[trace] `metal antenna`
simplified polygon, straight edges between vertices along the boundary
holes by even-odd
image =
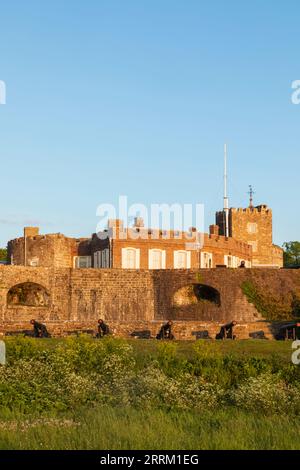
[[[229,202],[227,194],[227,144],[224,144],[224,197],[223,199],[224,203],[225,223],[225,236],[229,238]]]
[[[252,185],[249,185],[249,189],[248,193],[250,197],[249,200],[249,207],[252,208],[253,208],[253,196],[255,193],[253,190],[253,189]]]

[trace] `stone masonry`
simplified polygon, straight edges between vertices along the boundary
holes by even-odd
[[[30,329],[29,321],[33,318],[45,322],[53,335],[65,334],[77,330],[92,330],[96,328],[98,318],[104,318],[118,335],[129,337],[135,331],[149,330],[153,336],[165,320],[173,319],[175,323],[175,331],[178,338],[193,339],[198,331],[206,329],[213,335],[222,323],[235,319],[239,324],[240,337],[249,337],[249,333],[263,329],[267,335],[272,336],[273,326],[264,320],[253,304],[249,303],[241,288],[242,282],[253,279],[267,285],[270,292],[276,293],[280,287],[283,295],[298,291],[300,284],[300,272],[296,270],[242,269],[163,270],[82,269],[9,266],[0,266],[0,332],[16,332]]]

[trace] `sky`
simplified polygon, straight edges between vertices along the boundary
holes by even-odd
[[[23,225],[39,225],[42,233],[60,232],[70,236],[88,236],[95,231],[98,222],[97,207],[103,203],[117,204],[119,195],[126,195],[129,203],[205,204],[205,227],[214,222],[214,212],[222,208],[223,176],[223,144],[228,146],[228,187],[230,207],[248,206],[248,184],[254,185],[254,204],[267,204],[273,209],[274,242],[281,245],[285,241],[300,240],[300,220],[298,208],[300,161],[300,105],[292,104],[292,82],[300,78],[299,54],[300,4],[298,0],[253,0],[247,3],[236,0],[63,0],[11,0],[0,2],[0,80],[6,83],[6,105],[0,105],[0,152],[1,168],[0,191],[0,246],[5,246],[8,240],[22,235]]]

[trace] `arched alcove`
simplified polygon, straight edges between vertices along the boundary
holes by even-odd
[[[46,289],[46,288],[39,284],[31,282],[25,282],[16,285],[10,288],[7,294],[7,306],[10,307],[18,306],[35,307],[48,307],[50,304],[50,295]]]
[[[191,284],[178,289],[175,293],[173,297],[173,306],[180,307],[198,304],[200,302],[210,302],[220,307],[221,303],[220,294],[218,290],[208,285],[202,284]]]

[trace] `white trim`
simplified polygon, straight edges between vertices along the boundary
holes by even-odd
[[[131,247],[125,247],[127,248],[122,248],[122,269],[139,269],[140,267],[140,249],[135,248]],[[128,258],[127,258],[129,250],[133,252],[134,252],[134,267],[130,266],[128,266]]]
[[[92,262],[91,256],[74,256],[73,258],[73,262],[74,268],[80,269],[85,268],[83,269],[90,268],[91,268],[91,260]],[[80,266],[81,263],[85,264],[84,263],[85,261],[86,266]]]
[[[174,269],[190,269],[191,267],[191,251],[185,250],[175,250],[173,254]],[[185,262],[185,266],[179,266],[178,255],[182,253],[186,255]]]
[[[224,255],[224,264],[229,268],[238,268],[240,265],[240,259],[237,257],[233,255]],[[229,264],[229,259],[230,261],[230,267]]]
[[[149,269],[165,269],[166,267],[166,252],[165,250],[157,249],[149,249],[148,254],[148,263]],[[154,267],[153,258],[153,253],[156,252],[160,252],[161,254],[161,267]]]
[[[201,251],[201,268],[208,269],[213,267],[213,255],[212,253],[203,251],[202,253]],[[205,258],[208,258],[208,264],[211,266],[207,266]],[[204,255],[208,255],[207,257]]]

